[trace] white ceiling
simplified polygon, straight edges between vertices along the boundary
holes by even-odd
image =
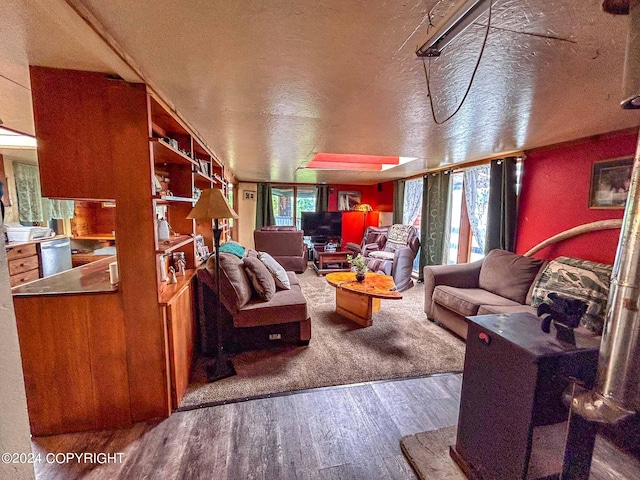
[[[437,0],[372,1],[328,0],[321,2],[274,0],[259,1],[201,0],[4,0],[0,32],[0,117],[8,127],[33,132],[28,86],[28,64],[113,72],[131,81],[138,78],[69,6],[87,10],[140,69],[142,78],[151,83],[189,121],[241,181],[372,183],[413,175],[447,164],[463,162],[640,125],[640,113],[619,108],[628,18],[602,13],[599,0],[502,0],[494,10],[489,39],[471,92],[456,118],[438,127],[431,117],[423,68],[414,51],[427,35],[427,14]],[[454,110],[466,88],[484,36],[485,15],[431,64],[432,91],[439,118]],[[414,162],[383,172],[323,172],[300,169],[318,152],[417,157]],[[454,1],[444,0],[434,11],[437,21]]]

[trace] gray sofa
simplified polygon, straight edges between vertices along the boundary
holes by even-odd
[[[493,250],[482,260],[465,264],[430,266],[424,267],[425,301],[424,310],[428,318],[441,324],[466,340],[467,334],[467,316],[501,313],[530,312],[535,314],[536,310],[531,306],[531,296],[536,277],[541,271],[545,262],[543,260],[521,256],[502,250]]]

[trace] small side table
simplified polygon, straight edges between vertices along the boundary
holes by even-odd
[[[576,333],[576,346],[559,342],[555,337],[555,327],[549,335],[541,331],[538,316],[527,313],[468,317],[469,323],[456,445],[449,450],[452,457],[469,478],[485,478],[510,480],[534,478],[552,478],[561,471],[564,445],[564,426],[560,423],[568,420],[568,412],[562,403],[562,392],[569,384],[569,377],[581,379],[589,389],[595,379],[600,338]]]
[[[346,250],[340,250],[332,252],[324,251],[317,251],[317,259],[314,263],[314,268],[318,275],[322,275],[334,272],[346,272],[350,271],[350,267],[347,258],[353,252]],[[331,264],[340,265],[329,269],[328,265],[333,265]]]

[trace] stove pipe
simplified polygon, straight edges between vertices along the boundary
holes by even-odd
[[[595,392],[602,402],[615,406],[621,419],[627,416],[624,412],[640,412],[640,160],[640,139],[634,160],[630,187],[613,270],[607,312],[601,346]],[[640,0],[630,0],[629,30],[625,66],[625,96],[629,99],[640,97]]]
[[[601,423],[616,423],[640,411],[640,138],[633,163],[630,187],[611,279],[611,285],[599,357],[598,369],[595,388],[590,391],[583,390],[570,399],[572,411],[590,421]],[[629,8],[629,30],[625,66],[624,96],[628,99],[622,103],[624,108],[637,108],[633,99],[640,98],[640,0],[607,0],[603,5],[607,11],[607,4],[626,4]],[[609,10],[610,13],[623,13]]]

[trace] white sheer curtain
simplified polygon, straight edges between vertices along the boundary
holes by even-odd
[[[74,207],[74,201],[50,199],[41,196],[41,190],[38,167],[36,165],[14,162],[14,168],[18,203],[19,221],[28,223],[37,222],[48,223],[50,219],[65,219],[73,217]]]
[[[403,215],[403,224],[408,225],[413,225],[421,211],[422,206],[423,184],[423,179],[421,177],[416,179],[406,180],[405,185]]]
[[[489,194],[490,164],[471,168],[464,170],[464,184],[466,205],[473,236],[481,250],[484,251],[485,244]]]

